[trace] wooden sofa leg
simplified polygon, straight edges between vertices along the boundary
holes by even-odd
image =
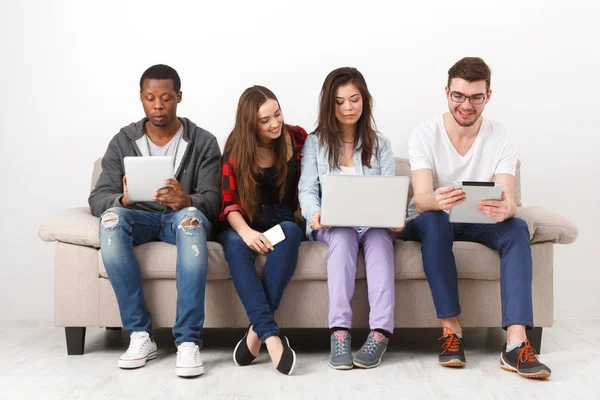
[[[86,327],[65,327],[65,332],[67,347],[67,351],[68,355],[82,355],[84,352],[85,339],[86,331]]]
[[[528,338],[530,342],[531,346],[533,346],[537,353],[540,354],[541,352],[542,330],[544,329],[541,327],[535,327],[530,331],[528,333]]]

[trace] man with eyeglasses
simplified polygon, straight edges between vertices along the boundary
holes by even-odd
[[[446,90],[449,112],[416,127],[409,141],[409,150],[414,196],[408,208],[408,222],[404,232],[404,241],[420,241],[424,269],[443,331],[438,359],[440,364],[447,367],[464,367],[466,363],[461,325],[458,318],[461,312],[458,294],[458,283],[456,265],[452,249],[454,241],[478,242],[498,251],[501,258],[502,327],[507,331],[507,340],[502,351],[500,363],[503,368],[529,378],[548,378],[551,373],[550,368],[539,362],[537,355],[527,339],[526,330],[533,328],[532,291],[532,261],[527,224],[522,219],[514,218],[517,208],[514,198],[514,179],[518,158],[515,144],[500,125],[482,116],[483,110],[493,94],[490,88],[491,70],[481,58],[468,57],[460,60],[449,69]],[[477,207],[480,212],[495,220],[497,224],[478,224],[450,223],[448,211],[465,201],[465,192],[452,186],[454,181],[496,181],[505,184],[501,200],[485,200]]]

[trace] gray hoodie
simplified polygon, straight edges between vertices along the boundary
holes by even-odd
[[[180,183],[184,191],[191,197],[193,206],[202,211],[209,221],[216,221],[221,207],[221,175],[220,164],[221,152],[216,138],[209,132],[197,126],[187,118],[179,118],[183,125],[183,133],[175,156],[176,168],[175,177]],[[94,189],[90,195],[88,201],[93,215],[99,217],[103,212],[112,207],[123,207],[120,200],[123,195],[124,157],[129,156],[149,156],[144,128],[147,117],[121,129],[110,142],[102,161],[102,171]],[[139,202],[130,207],[134,209],[162,213],[172,211],[172,209],[159,203],[152,202]]]

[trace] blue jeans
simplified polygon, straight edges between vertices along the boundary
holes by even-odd
[[[404,241],[421,241],[421,247],[424,271],[429,283],[438,318],[450,318],[458,316],[461,312],[458,294],[458,281],[455,260],[452,250],[454,241],[463,241],[476,242],[498,251],[501,261],[501,278],[502,326],[505,330],[510,325],[524,325],[528,328],[533,328],[532,285],[532,261],[529,234],[527,224],[523,220],[516,218],[509,219],[501,223],[491,224],[476,224],[450,223],[448,213],[441,211],[427,211],[409,222],[404,231]]]
[[[100,221],[100,238],[102,259],[116,296],[124,329],[131,331],[146,331],[152,336],[152,325],[151,316],[144,299],[140,267],[134,252],[134,246],[153,241],[160,241],[177,245],[176,282],[178,295],[177,300],[176,320],[173,330],[176,345],[183,342],[192,342],[202,346],[200,335],[204,320],[204,301],[208,262],[208,257],[206,241],[210,235],[211,225],[203,213],[194,207],[190,207],[164,214],[115,207],[104,212]]]
[[[285,236],[285,240],[276,245],[273,251],[268,252],[262,281],[258,276],[255,267],[255,252],[249,248],[237,232],[230,228],[218,234],[218,240],[222,245],[231,273],[233,282],[239,297],[245,308],[249,320],[260,340],[264,342],[268,338],[279,334],[279,329],[274,318],[274,313],[278,309],[284,290],[295,271],[299,247],[304,235],[301,228],[296,224],[292,209],[284,206],[261,206],[251,225],[252,229],[263,232],[280,223]]]

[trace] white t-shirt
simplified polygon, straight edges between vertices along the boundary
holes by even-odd
[[[355,167],[349,167],[341,166],[340,164],[340,175],[354,175],[356,174]]]
[[[477,136],[469,151],[463,156],[458,153],[449,138],[443,122],[443,117],[441,116],[415,127],[411,135],[408,146],[411,170],[424,169],[431,169],[433,176],[433,190],[445,186],[452,186],[454,180],[493,181],[495,174],[509,174],[514,176],[518,159],[516,145],[499,124],[488,119],[484,118]],[[408,210],[409,219],[419,216],[412,198]]]

